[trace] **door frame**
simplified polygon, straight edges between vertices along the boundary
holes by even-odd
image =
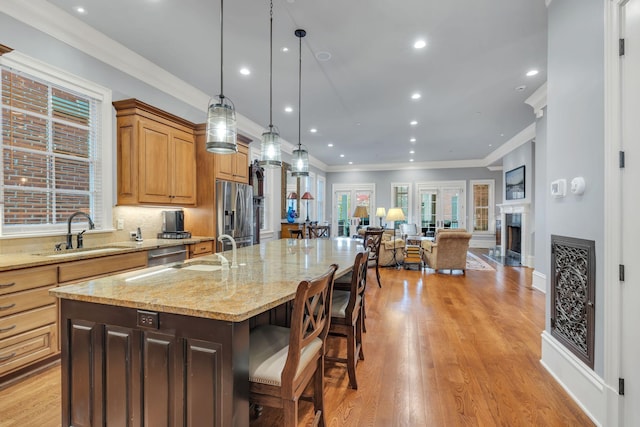
[[[333,183],[331,191],[331,217],[332,237],[337,235],[338,227],[338,219],[336,213],[336,204],[335,193],[339,191],[350,191],[353,197],[357,191],[371,191],[369,219],[375,218],[375,212],[371,212],[371,209],[376,206],[375,201],[376,192],[375,189],[375,183],[360,183],[356,184],[344,183]]]
[[[413,218],[417,219],[414,222],[421,224],[420,207],[420,195],[421,191],[433,191],[437,193],[444,189],[456,188],[460,188],[462,192],[459,198],[459,213],[458,226],[461,228],[467,229],[467,206],[468,202],[467,197],[467,180],[443,180],[441,181],[431,181],[417,182],[415,186],[415,192],[413,197],[416,201],[413,207],[414,211],[412,212]]]

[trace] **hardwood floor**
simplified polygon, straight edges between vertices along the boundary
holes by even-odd
[[[367,288],[367,329],[363,343],[366,359],[357,365],[358,390],[349,389],[346,366],[327,363],[325,397],[327,426],[587,426],[594,425],[540,364],[540,334],[544,327],[545,295],[531,288],[531,269],[502,267],[490,262],[497,271],[467,271],[466,275],[435,274],[432,270],[420,271],[381,269],[382,289],[377,286],[373,269],[369,271],[369,283],[376,284]],[[44,427],[60,425],[60,368],[56,367],[20,383],[0,391],[0,427],[31,426]],[[265,408],[262,416],[251,423],[253,427],[282,426],[281,411]],[[300,402],[300,426],[312,423],[312,404]],[[343,340],[330,338],[330,352],[344,351]]]

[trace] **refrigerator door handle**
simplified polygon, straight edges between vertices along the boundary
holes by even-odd
[[[231,214],[231,223],[230,228],[231,230],[235,230],[236,226],[235,217],[235,210],[232,210],[230,216]]]

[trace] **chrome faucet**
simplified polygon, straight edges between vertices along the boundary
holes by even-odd
[[[72,235],[71,230],[71,224],[73,219],[78,215],[83,216],[88,220],[89,225],[89,229],[95,229],[95,225],[89,215],[81,211],[77,211],[70,215],[67,221],[68,229],[66,237],[66,249],[73,249]],[[82,248],[82,234],[87,230],[83,230],[78,236],[78,248]]]
[[[232,263],[231,268],[238,268],[236,253],[237,249],[236,243],[233,237],[227,234],[223,234],[218,237],[218,241],[222,242],[224,238],[228,239],[231,242],[232,246]]]

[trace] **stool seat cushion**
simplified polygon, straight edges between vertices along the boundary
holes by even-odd
[[[346,309],[349,302],[350,295],[350,291],[334,290],[333,295],[331,311],[331,317],[342,318],[346,318]],[[359,305],[362,298],[359,294],[356,298],[356,305],[360,306]]]
[[[281,379],[282,371],[286,362],[289,349],[290,329],[274,325],[261,325],[250,332],[249,376],[249,380],[253,382],[277,386],[281,386]],[[300,361],[296,374],[296,376],[312,361],[317,352],[322,346],[322,339],[316,338],[302,349]]]

